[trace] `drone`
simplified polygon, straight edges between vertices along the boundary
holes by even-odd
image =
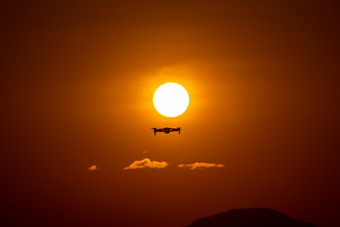
[[[180,127],[176,128],[172,128],[167,127],[163,128],[150,128],[154,130],[154,134],[155,136],[157,132],[164,132],[165,134],[169,134],[171,132],[178,131],[178,135],[179,133],[180,135],[181,129]]]

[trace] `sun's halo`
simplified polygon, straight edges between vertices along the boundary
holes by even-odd
[[[166,83],[157,88],[153,96],[153,103],[156,110],[162,115],[168,117],[175,117],[180,115],[185,112],[189,104],[189,96],[185,88],[180,85],[176,83]]]

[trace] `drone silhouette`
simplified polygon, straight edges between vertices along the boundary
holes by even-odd
[[[180,127],[174,128],[164,127],[166,128],[150,128],[154,130],[154,134],[155,136],[157,132],[164,132],[165,134],[169,134],[171,132],[178,131],[179,135],[181,131],[181,128]]]

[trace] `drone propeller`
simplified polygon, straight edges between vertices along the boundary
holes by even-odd
[[[156,135],[157,129],[158,128],[150,128],[154,130],[154,135]]]

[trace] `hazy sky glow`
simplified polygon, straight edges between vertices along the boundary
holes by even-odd
[[[335,3],[318,1],[176,1],[49,1],[27,0],[2,2],[1,27],[3,31],[1,57],[1,160],[3,178],[0,189],[4,220],[20,226],[117,226],[178,227],[186,225],[197,218],[211,215],[234,208],[267,207],[280,211],[297,219],[326,227],[339,226],[339,134],[339,12]],[[153,95],[158,86],[168,82],[177,82],[189,92],[190,104],[184,113],[175,118],[164,117],[156,111],[153,105]],[[182,127],[181,134],[175,133],[154,135],[151,127]]]

